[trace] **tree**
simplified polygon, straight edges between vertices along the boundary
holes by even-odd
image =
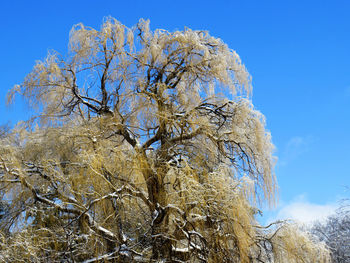
[[[325,242],[330,249],[331,252],[332,262],[337,263],[346,263],[350,262],[350,213],[348,199],[333,215],[329,216],[325,222],[318,222],[313,225],[311,229],[311,232],[322,241]]]
[[[7,136],[10,131],[10,126],[8,123],[4,125],[0,125],[0,138],[3,138]]]
[[[56,52],[50,52],[45,60],[38,62],[21,84],[14,87],[8,94],[11,102],[15,94],[22,94],[38,113],[31,121],[20,124],[1,140],[0,157],[2,199],[9,202],[9,214],[1,224],[3,234],[1,256],[6,262],[83,262],[266,262],[275,260],[293,262],[326,262],[328,251],[320,245],[312,243],[304,234],[298,234],[290,225],[278,224],[276,228],[259,226],[255,219],[257,203],[266,202],[273,204],[276,186],[274,174],[271,137],[265,128],[263,115],[255,110],[249,98],[251,87],[250,77],[238,55],[219,39],[210,36],[207,32],[188,30],[172,32],[159,29],[151,32],[148,21],[141,20],[134,28],[128,28],[112,18],[107,18],[99,31],[81,24],[74,26],[70,34],[69,51],[65,58]]]

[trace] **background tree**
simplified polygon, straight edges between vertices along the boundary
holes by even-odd
[[[346,263],[350,262],[350,205],[347,199],[338,210],[333,215],[329,216],[325,222],[319,222],[315,223],[311,229],[312,234],[318,237],[321,241],[325,242],[330,249],[331,252],[332,262],[339,263]]]
[[[219,39],[210,36],[207,32],[189,30],[170,32],[159,29],[151,32],[148,21],[141,20],[134,28],[128,28],[112,18],[107,18],[99,31],[79,24],[71,30],[68,56],[64,57],[55,52],[50,52],[46,59],[38,62],[21,84],[14,87],[9,93],[9,102],[17,92],[24,96],[39,114],[28,123],[19,124],[11,133],[1,139],[0,156],[0,174],[2,200],[9,200],[9,214],[1,224],[3,234],[1,256],[6,262],[96,262],[100,261],[119,262],[321,262],[327,261],[327,250],[319,244],[315,244],[304,234],[296,232],[292,226],[280,224],[267,228],[260,227],[254,218],[257,210],[253,207],[260,202],[274,203],[276,184],[274,175],[271,136],[265,129],[264,116],[254,109],[249,98],[251,87],[250,78],[238,55]]]

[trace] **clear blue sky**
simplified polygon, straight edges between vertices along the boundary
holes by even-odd
[[[1,1],[0,12],[0,27],[1,31],[0,52],[0,123],[27,118],[27,108],[21,103],[7,109],[5,105],[5,97],[7,90],[15,84],[21,82],[34,64],[35,60],[44,58],[49,49],[54,49],[62,53],[66,52],[69,32],[72,26],[80,22],[93,27],[99,27],[104,16],[111,15],[128,26],[135,25],[140,18],[150,18],[152,29],[161,28],[169,30],[182,29],[186,26],[195,29],[208,30],[212,36],[219,37],[240,55],[247,68],[253,77],[253,104],[266,116],[268,128],[271,132],[279,160],[276,169],[276,174],[279,182],[280,210],[285,209],[296,203],[307,204],[322,210],[324,205],[331,205],[339,198],[346,195],[344,186],[350,186],[350,14],[350,1],[298,1],[233,1],[225,0],[209,1],[203,0],[199,1],[151,1],[102,1],[65,1],[13,1]]]

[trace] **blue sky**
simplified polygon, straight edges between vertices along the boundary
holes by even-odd
[[[157,0],[141,1],[73,1],[21,1],[1,1],[0,10],[0,27],[1,31],[0,52],[0,123],[28,118],[28,110],[22,102],[6,109],[5,100],[7,89],[22,81],[24,76],[30,71],[36,60],[44,58],[50,48],[62,53],[66,52],[69,32],[72,26],[80,22],[93,27],[99,27],[104,16],[111,15],[127,26],[132,26],[141,18],[151,19],[151,28],[163,28],[170,31],[187,27],[209,31],[211,35],[219,37],[239,54],[253,78],[253,103],[267,118],[267,127],[271,132],[279,160],[276,167],[276,173],[279,183],[279,206],[275,211],[265,212],[268,218],[285,217],[320,217],[335,207],[337,200],[350,195],[345,190],[345,186],[350,186],[350,18],[350,1],[298,1],[231,1],[227,0],[207,1],[164,1]]]

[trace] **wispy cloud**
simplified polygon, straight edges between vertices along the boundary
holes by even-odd
[[[310,146],[314,141],[315,139],[311,136],[301,137],[303,136],[294,136],[288,140],[280,155],[279,164],[279,165],[284,166],[293,161],[299,157],[306,152],[307,152]]]
[[[316,204],[310,202],[306,199],[305,195],[301,195],[297,197],[292,201],[284,204],[280,206],[280,208],[275,211],[275,215],[271,217],[268,221],[270,222],[278,220],[285,220],[290,219],[301,223],[308,224],[318,220],[321,221],[325,219],[330,215],[335,212],[336,208],[338,207],[337,203]]]

